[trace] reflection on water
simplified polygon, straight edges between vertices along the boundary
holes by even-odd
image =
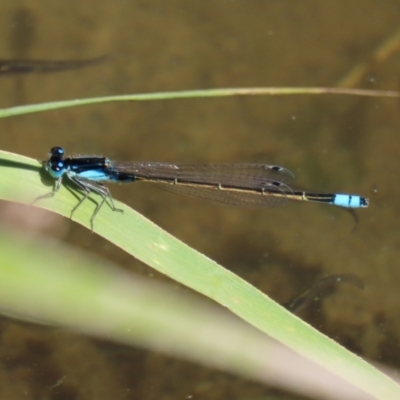
[[[106,60],[106,57],[100,57],[92,59],[68,61],[62,60],[58,61],[50,60],[28,60],[30,59],[22,60],[0,60],[0,75],[28,74],[29,73],[44,73],[57,72],[80,68],[93,65]]]
[[[79,154],[103,154],[119,160],[154,160],[185,163],[230,162],[257,162],[282,165],[294,171],[300,186],[320,191],[357,193],[370,198],[370,208],[358,212],[358,228],[352,233],[354,221],[346,212],[316,205],[301,204],[261,210],[225,208],[190,199],[173,197],[138,185],[112,187],[113,194],[189,244],[225,265],[282,303],[313,283],[317,275],[355,274],[366,284],[364,292],[345,286],[324,301],[321,318],[312,319],[327,334],[362,355],[398,367],[400,356],[391,350],[400,338],[398,281],[400,273],[398,251],[400,241],[396,181],[399,167],[398,104],[395,100],[296,96],[290,97],[191,100],[95,106],[57,111],[0,121],[2,148],[44,160],[49,147],[59,145]],[[32,4],[3,1],[0,7],[0,28],[3,39],[1,59],[64,60],[85,60],[100,54],[112,54],[110,62],[91,68],[54,74],[8,77],[1,80],[0,106],[101,95],[218,87],[261,86],[335,86],[358,66],[368,65],[357,86],[398,90],[398,56],[373,58],[377,48],[396,32],[400,7],[397,2],[354,1],[348,4],[321,2],[305,7],[304,3],[223,0],[216,2],[151,1],[147,2],[56,2],[40,0]],[[3,363],[3,372],[20,388],[26,398],[108,398],[111,391],[120,399],[143,398],[262,399],[271,391],[260,385],[153,353],[94,342],[85,338],[2,322],[2,342],[9,361]],[[165,279],[70,221],[65,221],[68,241],[119,262],[123,267]]]

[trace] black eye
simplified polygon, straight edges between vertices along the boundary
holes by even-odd
[[[59,147],[53,147],[50,151],[50,155],[53,157],[62,157],[64,155],[64,151],[63,148]]]
[[[56,172],[57,172],[61,171],[64,167],[64,163],[61,161],[57,161],[59,162],[53,162],[51,165],[51,169]]]

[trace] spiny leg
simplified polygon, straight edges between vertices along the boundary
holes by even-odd
[[[71,219],[73,215],[79,206],[87,199],[90,194],[92,190],[87,183],[80,180],[73,176],[68,176],[71,180],[73,182],[84,192],[84,195],[72,209],[70,215]]]
[[[115,205],[109,189],[107,187],[100,183],[97,184],[105,191],[103,192],[105,195],[105,199],[104,201],[108,198],[110,202],[109,204],[112,210],[115,211],[124,213],[123,212],[125,211],[121,209],[116,207]]]
[[[123,214],[123,210],[115,207],[111,194],[108,188],[100,183],[96,183],[98,184],[92,188],[92,190],[99,194],[102,198],[102,200],[95,210],[90,220],[91,226],[93,230],[93,223],[96,216],[108,198],[110,201],[110,206],[113,211],[122,212]]]
[[[79,178],[74,175],[68,175],[69,178],[80,188],[85,192],[85,195],[73,209],[71,212],[71,217],[78,207],[87,199],[91,192],[94,192],[100,195],[102,198],[101,202],[97,206],[90,220],[91,228],[93,231],[93,224],[94,220],[101,208],[109,197],[110,202],[110,206],[113,211],[123,212],[123,210],[116,207],[114,203],[110,192],[108,188],[97,181],[96,183],[84,180]]]
[[[61,186],[62,182],[62,176],[60,176],[57,180],[52,191],[43,195],[39,196],[36,199],[35,197],[34,201],[30,204],[33,205],[38,201],[47,198],[53,197],[59,190]]]

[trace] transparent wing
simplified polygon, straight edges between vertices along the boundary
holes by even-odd
[[[279,206],[287,201],[286,195],[294,193],[285,183],[278,186],[274,185],[268,188],[264,192],[250,191],[239,191],[229,190],[222,188],[214,187],[190,186],[182,184],[172,184],[158,183],[153,185],[170,192],[198,198],[225,205],[242,206]]]
[[[111,168],[129,175],[139,180],[149,180],[158,187],[171,192],[203,199],[222,204],[244,206],[274,206],[285,202],[287,194],[293,193],[288,184],[294,177],[292,172],[282,167],[264,164],[209,164],[191,165],[171,164],[152,162],[133,163],[129,162],[113,162]]]
[[[172,164],[153,162],[134,163],[128,162],[113,162],[111,167],[119,171],[133,176],[139,179],[143,179],[171,181],[175,180],[179,183],[204,183],[248,189],[268,189],[276,184],[286,184],[292,181],[294,177],[292,172],[282,167],[278,166],[263,164],[210,164],[190,165]]]

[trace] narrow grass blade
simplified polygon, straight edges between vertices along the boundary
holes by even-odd
[[[64,108],[74,107],[112,102],[169,100],[176,99],[229,97],[232,96],[251,96],[270,95],[274,96],[291,95],[322,95],[326,94],[360,96],[400,98],[400,92],[345,88],[302,87],[260,87],[258,88],[233,88],[213,89],[195,90],[138,94],[120,95],[90,98],[70,100],[58,101],[0,109],[0,118],[2,118]]]

